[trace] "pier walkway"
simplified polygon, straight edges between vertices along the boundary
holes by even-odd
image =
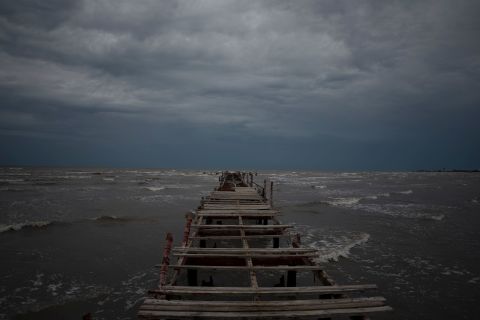
[[[367,319],[368,314],[391,310],[383,297],[361,295],[367,291],[375,290],[376,286],[371,284],[339,285],[329,278],[316,261],[319,255],[316,249],[302,246],[300,236],[294,233],[292,225],[282,224],[278,219],[279,212],[272,207],[273,183],[260,185],[255,183],[251,172],[226,172],[221,173],[218,187],[203,199],[194,214],[187,216],[182,245],[174,248],[172,236],[168,234],[162,264],[158,265],[160,272],[160,282],[158,288],[149,291],[149,297],[145,299],[138,312],[138,319],[275,319],[279,318],[320,319],[340,318]],[[178,258],[175,263],[170,263],[171,256]]]

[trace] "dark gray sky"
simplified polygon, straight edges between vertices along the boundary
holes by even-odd
[[[446,168],[480,168],[480,1],[338,1],[246,1],[68,0],[1,0],[0,8],[0,164],[177,167],[204,168],[301,168],[330,170]]]

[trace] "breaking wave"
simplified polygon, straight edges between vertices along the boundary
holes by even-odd
[[[305,245],[317,249],[319,252],[319,256],[314,259],[318,262],[338,261],[341,257],[346,258],[350,257],[351,250],[355,247],[360,246],[368,241],[370,237],[369,233],[359,232],[349,232],[336,230],[320,229],[305,225],[295,225],[295,232],[299,232],[301,236],[301,242]]]
[[[133,220],[133,218],[121,217],[120,217],[113,215],[104,215],[100,216],[88,219],[91,220],[101,222],[127,222]]]
[[[18,231],[24,229],[36,229],[45,228],[48,226],[53,224],[55,222],[49,221],[36,221],[34,222],[27,222],[14,224],[6,225],[0,225],[0,233],[15,231]]]
[[[144,188],[153,192],[160,191],[165,189],[165,187],[146,187]]]

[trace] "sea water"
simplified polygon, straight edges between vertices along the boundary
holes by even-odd
[[[200,198],[208,194],[219,182],[215,173],[192,170],[70,168],[0,168],[0,319],[78,319],[89,311],[95,319],[132,319],[147,290],[157,286],[159,277],[154,265],[160,263],[166,232],[172,232],[177,245],[181,242],[185,214],[198,207]],[[376,283],[380,290],[372,295],[384,295],[395,311],[372,316],[376,319],[474,319],[480,311],[480,261],[478,257],[480,246],[480,173],[342,172],[263,171],[257,177],[257,183],[267,178],[274,182],[274,206],[281,210],[283,222],[293,224],[304,245],[317,248],[320,254],[316,259],[338,284]]]

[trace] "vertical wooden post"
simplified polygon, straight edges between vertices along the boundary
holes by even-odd
[[[159,287],[161,287],[165,285],[167,280],[168,269],[169,263],[169,257],[172,247],[173,241],[173,237],[171,233],[167,233],[166,238],[167,243],[164,249],[162,261],[162,265],[160,271],[160,278]]]
[[[271,181],[270,188],[270,204],[273,208],[273,181]]]
[[[188,243],[189,240],[190,230],[193,218],[192,217],[190,214],[187,214],[186,219],[185,228],[184,226],[184,231],[183,244],[182,242],[183,247],[186,247]]]
[[[265,200],[266,198],[266,188],[267,182],[265,178],[264,181],[262,195]]]

